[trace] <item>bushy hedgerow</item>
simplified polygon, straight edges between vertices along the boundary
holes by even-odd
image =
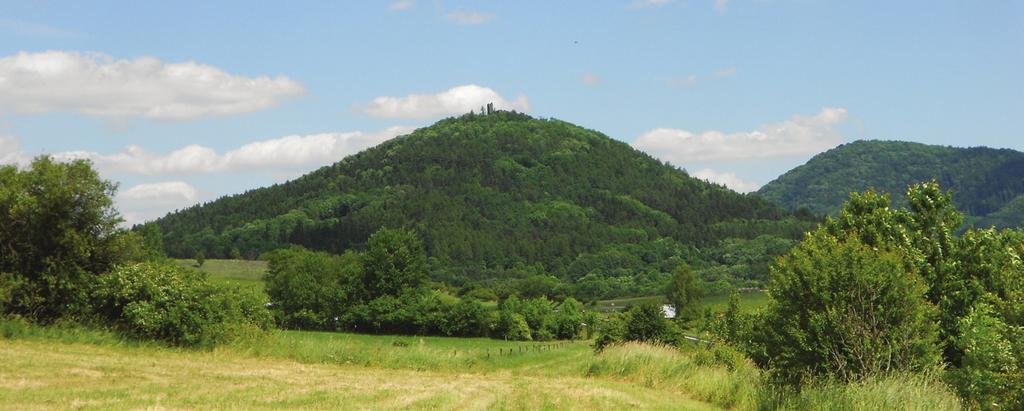
[[[188,346],[209,346],[228,341],[246,334],[268,329],[272,323],[270,313],[265,309],[266,299],[259,294],[243,289],[211,284],[202,273],[179,267],[157,263],[138,263],[119,266],[100,276],[91,293],[93,314],[101,321],[112,324],[118,329],[136,338],[161,340],[175,345]]]

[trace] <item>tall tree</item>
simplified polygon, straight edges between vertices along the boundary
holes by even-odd
[[[24,172],[13,166],[0,166],[0,272],[10,273],[7,277],[7,285],[0,284],[0,289],[6,288],[11,296],[5,309],[45,321],[84,310],[86,289],[96,274],[109,270],[122,254],[117,248],[122,231],[117,227],[121,221],[111,199],[117,187],[114,183],[101,179],[88,161],[56,162],[46,156],[35,159]]]
[[[675,309],[676,320],[683,324],[689,323],[699,318],[701,313],[701,304],[704,293],[702,285],[697,275],[686,264],[682,264],[676,268],[666,294],[667,300]]]
[[[371,236],[368,242],[368,248],[364,258],[363,283],[367,290],[369,299],[386,295],[397,296],[408,290],[419,288],[427,280],[427,270],[426,257],[422,243],[415,233],[404,229],[389,229],[385,228],[378,231]]]

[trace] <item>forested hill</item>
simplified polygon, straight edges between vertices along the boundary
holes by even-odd
[[[817,213],[832,213],[838,210],[851,191],[861,191],[871,188],[890,193],[894,202],[903,203],[905,188],[910,184],[935,179],[943,187],[953,191],[955,205],[968,215],[968,223],[979,226],[1024,226],[1024,153],[1008,149],[995,149],[984,147],[960,148],[894,141],[855,141],[819,154],[806,163],[788,172],[761,188],[757,193],[767,199],[791,209],[806,207]]]
[[[236,253],[246,258],[293,243],[334,253],[362,248],[369,235],[382,226],[411,228],[421,237],[435,267],[469,267],[463,275],[480,275],[477,269],[511,268],[577,278],[592,272],[596,266],[618,268],[631,275],[652,267],[663,273],[667,266],[693,252],[693,247],[713,244],[723,237],[750,237],[769,232],[784,237],[797,237],[808,225],[796,222],[777,206],[754,195],[744,195],[698,179],[600,133],[557,120],[536,119],[523,114],[500,111],[490,115],[466,115],[445,120],[391,140],[289,182],[246,192],[170,214],[156,221],[163,233],[166,250],[170,256],[189,258],[201,249],[207,257],[226,257]]]

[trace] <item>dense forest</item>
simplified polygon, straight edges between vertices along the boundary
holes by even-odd
[[[955,204],[967,215],[966,224],[976,226],[1019,227],[1024,223],[1024,153],[1008,149],[995,149],[983,147],[960,148],[894,141],[856,141],[819,154],[803,165],[788,172],[761,188],[757,194],[790,209],[805,207],[818,214],[838,212],[849,193],[873,188],[882,192],[893,193],[893,203],[904,204],[903,188],[917,182],[935,180],[944,187],[953,191]]]
[[[424,243],[433,279],[457,286],[476,284],[498,290],[514,287],[519,294],[557,297],[572,294],[584,299],[660,293],[673,269],[682,261],[705,271],[709,281],[731,281],[733,285],[763,282],[767,274],[767,261],[785,251],[814,223],[807,213],[800,219],[758,196],[744,195],[701,180],[597,132],[554,119],[536,119],[520,113],[500,111],[487,115],[470,114],[445,120],[384,143],[289,182],[255,190],[185,209],[157,220],[168,256],[190,258],[201,252],[207,257],[252,257],[293,244],[334,254],[365,249],[368,236],[382,228],[410,228]]]

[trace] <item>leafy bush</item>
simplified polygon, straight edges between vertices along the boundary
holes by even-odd
[[[268,269],[266,277],[266,291],[273,303],[271,307],[279,325],[289,328],[324,330],[337,328],[333,318],[344,316],[346,309],[353,304],[353,299],[363,294],[360,288],[359,278],[361,274],[362,261],[360,255],[353,253],[347,253],[340,256],[332,256],[326,253],[308,251],[299,247],[293,247],[268,253],[265,257],[268,261]]]
[[[214,285],[208,282],[204,274],[176,266],[153,263],[140,263],[120,266],[98,278],[98,282],[92,291],[93,311],[102,320],[108,321],[121,330],[137,338],[162,340],[175,345],[192,346],[209,346],[228,341],[244,334],[267,329],[271,323],[271,317],[264,307],[266,301],[254,292]]]
[[[4,243],[0,258],[0,272],[8,273],[0,287],[7,300],[3,305],[4,311],[47,322],[66,316],[74,316],[86,310],[87,289],[97,274],[108,270],[123,257],[119,248],[122,231],[116,227],[120,221],[111,201],[116,185],[99,177],[88,161],[56,162],[47,157],[39,157],[23,172],[12,166],[0,166],[0,239]]]
[[[870,375],[902,371],[912,372],[933,369],[940,359],[936,341],[937,329],[934,319],[934,309],[924,298],[926,287],[920,278],[907,273],[899,255],[866,247],[853,237],[841,242],[821,230],[812,234],[774,266],[769,290],[771,298],[760,337],[768,356],[763,362],[773,367],[777,375],[788,381],[797,382],[803,378],[815,376],[834,376],[849,382]]]
[[[989,304],[980,304],[959,322],[959,335],[957,345],[964,353],[961,366],[950,371],[950,380],[963,396],[981,409],[1021,409],[1024,405],[1024,378],[1014,351],[1013,336],[1010,329],[994,312]]]

